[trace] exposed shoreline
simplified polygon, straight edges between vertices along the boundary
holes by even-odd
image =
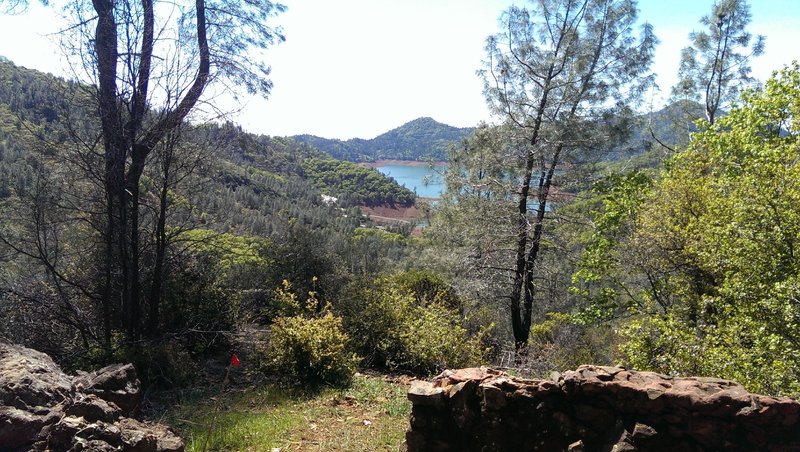
[[[384,160],[379,160],[372,162],[361,162],[360,164],[371,168],[375,168],[388,165],[397,165],[413,167],[430,167],[428,166],[439,167],[446,166],[448,162],[438,161],[431,162],[427,161],[406,160],[388,159]]]

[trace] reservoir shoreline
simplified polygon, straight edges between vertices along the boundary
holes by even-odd
[[[415,167],[431,167],[429,166],[437,167],[446,166],[448,162],[440,161],[432,161],[434,162],[426,161],[406,160],[388,159],[383,160],[379,160],[372,162],[361,162],[360,165],[372,168],[377,168],[385,166],[392,165]]]

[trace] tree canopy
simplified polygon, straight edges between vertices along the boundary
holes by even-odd
[[[459,186],[457,195],[481,196],[495,190],[491,183],[499,175],[514,187],[498,195],[507,200],[508,214],[502,216],[502,225],[510,219],[514,229],[504,244],[493,251],[500,257],[493,266],[507,273],[508,281],[496,289],[504,292],[510,314],[514,340],[519,348],[526,344],[531,324],[533,302],[537,295],[536,279],[547,215],[557,169],[593,146],[611,148],[624,114],[626,102],[638,93],[644,84],[656,40],[649,25],[636,30],[637,10],[635,1],[543,0],[531,2],[530,8],[510,7],[501,16],[501,32],[488,38],[486,45],[487,58],[480,73],[484,80],[484,91],[489,107],[504,122],[501,143],[489,147],[504,154],[480,160],[480,166],[452,167],[455,176],[476,174],[488,176],[488,181],[469,180],[474,190]],[[506,167],[495,167],[485,174],[483,163],[491,160],[504,163]]]
[[[674,156],[652,188],[645,184],[609,197],[602,216],[616,221],[599,224],[613,240],[598,238],[598,244],[586,258],[581,288],[604,297],[590,297],[593,313],[615,305],[625,308],[616,315],[631,316],[622,329],[626,342],[621,346],[629,365],[669,373],[712,375],[734,379],[759,392],[798,395],[798,342],[798,263],[795,252],[800,241],[800,219],[796,207],[800,201],[800,144],[797,120],[800,109],[800,66],[796,64],[779,72],[762,89],[746,91],[731,112],[696,133],[687,149]],[[608,270],[610,277],[588,277],[591,268]],[[614,235],[622,223],[627,234]],[[624,215],[613,214],[625,205]],[[611,203],[612,198],[629,200]],[[593,261],[600,255],[607,261]]]
[[[702,17],[700,23],[706,29],[699,31],[693,31],[689,36],[691,44],[682,50],[678,84],[673,89],[673,94],[677,97],[700,101],[704,104],[706,120],[710,123],[714,122],[720,110],[726,103],[736,99],[740,90],[753,82],[749,58],[763,54],[765,37],[761,36],[753,37],[746,29],[751,20],[750,8],[747,0],[717,0],[713,2],[711,14]]]

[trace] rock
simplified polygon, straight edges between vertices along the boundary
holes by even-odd
[[[469,368],[454,370],[446,370],[444,371],[433,379],[435,385],[440,386],[444,386],[451,385],[466,381],[480,381],[497,376],[504,375],[501,371],[485,367],[480,367],[476,368]]]
[[[647,440],[652,438],[657,435],[657,431],[652,427],[645,424],[636,423],[634,430],[631,435],[634,440],[638,442],[638,441]]]
[[[41,440],[46,444],[48,449],[57,450],[66,450],[71,446],[78,432],[82,430],[87,424],[84,418],[75,416],[65,416],[56,423],[51,424],[44,428],[38,435]]]
[[[81,399],[74,402],[64,411],[68,415],[79,416],[89,419],[100,420],[106,422],[113,422],[122,416],[122,410],[115,404],[104,400],[93,394],[89,394]]]
[[[626,441],[621,441],[613,445],[610,452],[634,452],[640,450],[630,443]]]
[[[124,415],[129,416],[134,415],[141,401],[141,392],[140,383],[137,377],[135,369],[132,364],[113,364],[91,373],[84,373],[75,378],[75,386],[81,389],[84,393],[93,394],[106,401],[113,403],[123,410]]]
[[[575,417],[583,424],[597,432],[603,432],[613,426],[615,421],[614,412],[608,409],[599,408],[585,404],[576,404],[574,407]]]
[[[134,412],[141,401],[140,385],[132,365],[116,364],[91,373],[82,373],[74,378],[64,374],[51,358],[37,351],[0,341],[0,450],[110,451],[177,452],[184,450],[184,441],[165,425],[137,421],[124,416]]]
[[[449,387],[448,393],[449,403],[453,419],[458,427],[463,430],[467,429],[476,417],[475,410],[476,412],[477,398],[475,395],[475,389],[478,385],[476,381],[465,381]]]
[[[41,429],[48,425],[57,422],[63,413],[58,410],[54,410],[49,413],[40,415],[36,414],[11,406],[4,406],[0,405],[0,443],[3,447],[0,450],[15,449],[31,443],[36,439]]]
[[[13,406],[24,410],[35,406],[51,407],[66,400],[73,395],[71,380],[48,355],[34,350],[0,341],[0,404],[6,406]]]
[[[69,452],[76,451],[109,452],[118,452],[120,449],[105,442],[101,440],[86,440],[82,438],[76,438],[76,441],[71,450]]]
[[[569,452],[584,452],[584,447],[583,441],[579,440],[568,445],[567,450]]]
[[[661,451],[747,451],[758,450],[781,451],[800,450],[800,401],[750,394],[739,383],[715,378],[699,377],[674,377],[651,372],[639,372],[617,367],[582,366],[555,376],[558,381],[521,379],[485,367],[445,371],[428,384],[416,382],[408,393],[413,405],[410,430],[406,434],[408,451],[449,450],[480,451],[484,450]]]
[[[480,384],[480,391],[482,394],[482,404],[484,409],[489,410],[498,410],[506,406],[507,403],[504,391],[492,384]]]
[[[127,418],[120,421],[121,433],[121,439],[124,446],[125,450],[146,451],[155,451],[158,443],[157,436],[145,425],[132,419]]]
[[[436,387],[431,383],[420,380],[415,380],[411,385],[407,395],[408,398],[413,404],[425,406],[432,406],[439,407],[443,406],[445,392],[441,387]]]

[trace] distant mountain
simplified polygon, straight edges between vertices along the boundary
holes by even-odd
[[[631,135],[622,143],[615,146],[600,157],[601,161],[612,163],[619,162],[635,167],[648,167],[652,168],[660,165],[665,156],[672,154],[673,150],[683,149],[688,143],[689,135],[698,130],[693,120],[704,117],[703,107],[698,103],[685,100],[679,100],[656,111],[640,115],[632,119],[631,126]],[[664,148],[661,144],[665,145],[672,149]]]
[[[360,162],[387,159],[412,160],[446,160],[448,147],[473,133],[474,128],[459,128],[440,123],[429,117],[422,117],[409,122],[401,126],[369,140],[357,138],[348,140],[328,139],[310,135],[300,135],[292,137],[297,141],[305,143],[324,151],[338,159]]]

